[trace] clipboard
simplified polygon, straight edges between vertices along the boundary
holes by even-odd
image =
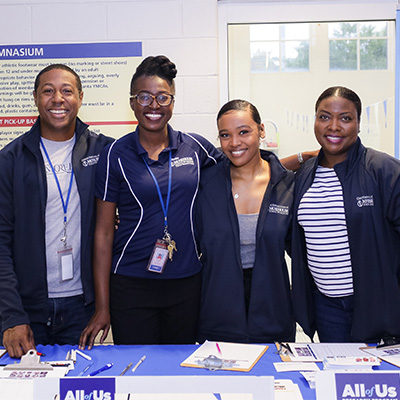
[[[234,371],[249,372],[268,349],[268,345],[248,344],[221,342],[206,341],[194,352],[179,365],[183,367],[204,368],[212,370],[227,370]]]

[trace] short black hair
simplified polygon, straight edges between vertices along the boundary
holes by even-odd
[[[217,115],[217,121],[225,114],[230,111],[236,110],[237,111],[245,110],[249,109],[253,120],[259,125],[261,125],[262,121],[259,113],[256,107],[251,103],[245,100],[237,99],[235,99],[228,102],[224,105],[222,106]]]
[[[55,69],[59,69],[67,71],[74,75],[76,79],[77,87],[79,93],[82,92],[82,85],[81,80],[79,76],[73,69],[68,66],[64,64],[50,64],[50,65],[41,70],[37,76],[36,77],[34,85],[34,91],[36,92],[40,84],[40,77],[45,73],[51,70]]]
[[[174,78],[176,77],[177,73],[176,65],[167,57],[163,55],[159,55],[157,56],[150,56],[144,59],[137,68],[131,80],[130,93],[132,95],[134,94],[135,84],[137,79],[143,76],[157,76],[167,81],[170,86],[174,89]]]
[[[359,122],[361,117],[362,105],[361,100],[357,94],[352,90],[348,88],[341,86],[333,86],[325,90],[319,97],[315,105],[315,112],[317,112],[318,107],[323,100],[330,97],[341,97],[346,99],[350,101],[355,105],[357,113],[358,120]]]

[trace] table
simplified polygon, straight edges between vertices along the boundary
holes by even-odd
[[[257,376],[273,376],[277,379],[290,379],[299,386],[304,400],[315,400],[315,390],[309,388],[307,381],[297,372],[277,373],[272,363],[281,361],[274,344],[268,344],[269,348],[250,372],[218,371],[210,371],[206,369],[198,368],[180,367],[181,362],[196,350],[198,346],[194,345],[142,345],[128,346],[118,345],[96,346],[90,351],[85,350],[84,353],[92,357],[93,365],[85,374],[86,375],[108,363],[114,363],[112,368],[99,374],[98,376],[118,376],[131,361],[135,365],[142,356],[146,355],[146,359],[138,368],[135,373],[131,373],[132,367],[124,376],[133,375],[137,376],[170,375],[230,376],[247,374]],[[69,350],[78,348],[75,346],[44,346],[38,345],[36,350],[45,354],[40,361],[64,360]],[[90,362],[77,354],[77,361],[75,365],[75,369],[69,372],[68,376],[77,376]],[[379,370],[399,370],[398,368],[383,361]],[[14,363],[15,360],[6,355],[0,359],[1,364]]]

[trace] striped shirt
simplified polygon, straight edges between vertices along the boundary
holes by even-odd
[[[348,296],[353,294],[353,286],[352,269],[346,221],[344,209],[344,203],[342,187],[334,169],[318,166],[313,183],[300,202],[297,216],[298,222],[304,229],[306,242],[308,266],[318,289],[327,296],[332,297]]]

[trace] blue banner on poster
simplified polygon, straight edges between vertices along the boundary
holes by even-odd
[[[380,373],[348,373],[344,374],[336,374],[336,395],[338,400],[399,400],[400,379],[398,374]]]
[[[72,44],[16,45],[0,46],[0,60],[35,59],[55,59],[78,58],[103,58],[126,57],[142,57],[142,42],[109,42],[107,43],[82,43]]]
[[[60,380],[60,400],[114,400],[115,396],[115,378],[65,378]]]

